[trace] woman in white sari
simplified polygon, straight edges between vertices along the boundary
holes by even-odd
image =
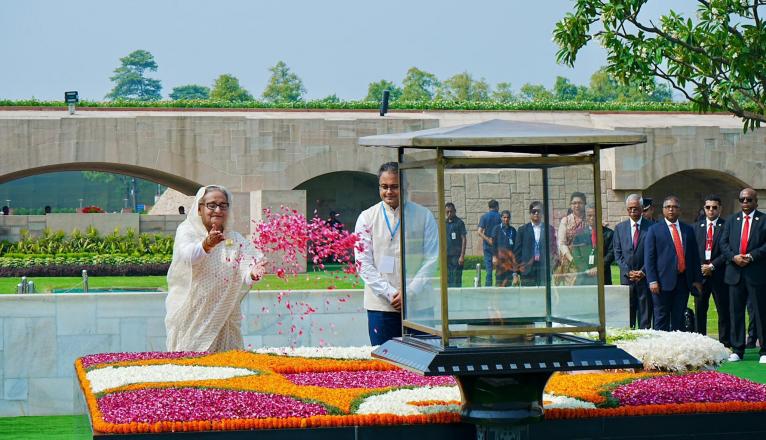
[[[206,351],[215,352],[244,348],[243,340],[240,329],[241,321],[240,303],[251,287],[263,274],[263,254],[241,235],[229,228],[233,223],[230,206],[231,194],[224,187],[212,185],[200,188],[186,219],[178,226],[175,238],[172,262],[167,275],[169,291],[166,302],[167,351]]]

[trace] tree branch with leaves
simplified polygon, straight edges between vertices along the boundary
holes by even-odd
[[[556,61],[571,66],[575,64],[579,51],[594,39],[607,50],[607,71],[624,84],[632,84],[646,91],[651,89],[656,78],[661,78],[683,94],[700,112],[727,111],[743,119],[745,130],[757,127],[766,120],[766,32],[760,9],[766,2],[762,0],[698,0],[696,17],[685,17],[671,9],[657,19],[646,18],[642,10],[649,0],[577,0],[572,11],[555,25],[554,40],[559,47]]]

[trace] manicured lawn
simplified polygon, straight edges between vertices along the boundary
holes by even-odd
[[[75,440],[92,438],[92,435],[88,435],[90,430],[86,416],[28,416],[26,417],[18,417],[0,418],[0,437],[4,440]]]
[[[254,290],[297,290],[334,288],[340,289],[361,288],[355,276],[351,276],[341,272],[338,267],[332,267],[327,271],[311,271],[282,279],[274,275],[267,275],[261,282],[254,284]],[[142,288],[167,291],[167,281],[165,276],[138,276],[134,277],[124,276],[105,277],[89,276],[89,288]],[[30,277],[34,282],[38,293],[49,293],[55,289],[82,289],[82,279],[78,277]],[[0,278],[0,294],[15,293],[20,278]]]

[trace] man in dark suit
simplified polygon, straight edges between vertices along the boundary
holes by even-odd
[[[596,224],[595,205],[589,204],[586,208],[586,218],[588,225],[583,231],[575,237],[570,250],[573,256],[573,261],[578,274],[576,280],[576,284],[581,285],[592,285],[597,284],[596,249]],[[613,230],[601,225],[603,234],[604,246],[603,252],[604,264],[603,270],[605,285],[611,285],[611,265],[614,260],[613,245]]]
[[[754,310],[757,334],[760,341],[764,342],[764,324],[766,324],[766,219],[763,212],[757,210],[757,192],[751,188],[745,188],[740,192],[739,199],[741,206],[741,211],[734,214],[726,221],[721,238],[721,249],[727,262],[724,282],[730,286],[729,295],[730,304],[731,330],[730,341],[733,352],[728,360],[735,362],[743,359],[745,347],[745,309],[749,294]],[[766,364],[766,348],[763,343],[760,348],[760,364]]]
[[[630,194],[625,201],[629,219],[619,223],[615,226],[613,242],[614,250],[614,257],[620,269],[620,284],[629,286],[629,324],[631,328],[651,329],[653,310],[652,298],[646,279],[644,268],[644,241],[649,228],[654,223],[643,218],[642,213],[644,202],[641,196],[637,194]]]
[[[707,314],[710,298],[712,294],[718,313],[718,339],[725,347],[730,347],[729,339],[730,335],[729,298],[728,287],[724,282],[724,277],[726,266],[726,260],[721,250],[720,241],[725,221],[720,217],[721,205],[721,198],[716,195],[710,195],[705,198],[704,209],[705,217],[694,230],[696,237],[701,264],[701,272],[703,279],[703,288],[701,294],[694,299],[695,307],[696,329],[698,333],[707,334]]]
[[[555,228],[549,224],[547,238],[543,224],[543,204],[538,201],[533,201],[529,206],[530,222],[520,227],[517,232],[517,238],[514,250],[519,266],[513,281],[514,285],[531,286],[544,286],[546,282],[546,268],[545,243],[550,241],[549,250],[549,259],[551,267],[555,267],[558,251]]]
[[[649,228],[646,236],[644,261],[646,278],[653,296],[654,316],[654,329],[668,331],[680,330],[690,291],[694,288],[702,290],[699,256],[694,231],[692,227],[678,220],[680,213],[680,200],[675,196],[667,196],[663,201],[663,219]]]

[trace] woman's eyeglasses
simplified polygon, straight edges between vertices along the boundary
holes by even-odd
[[[213,202],[209,202],[211,203],[199,204],[204,206],[211,211],[215,211],[218,207],[222,211],[227,211],[229,208],[229,203],[222,203],[218,204]]]

